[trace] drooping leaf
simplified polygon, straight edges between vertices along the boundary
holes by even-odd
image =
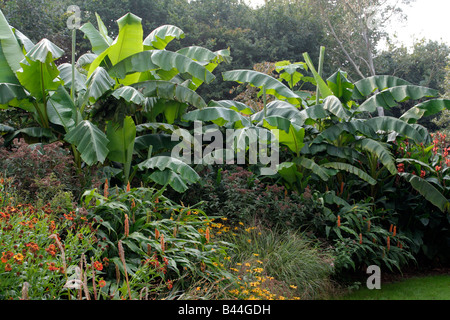
[[[356,145],[362,149],[376,155],[377,159],[388,169],[391,174],[397,174],[397,170],[394,159],[392,155],[385,145],[378,141],[371,139],[367,138],[356,141]]]
[[[357,176],[361,179],[367,182],[372,185],[374,185],[378,182],[365,172],[358,168],[350,164],[341,162],[331,162],[321,165],[326,168],[331,168],[351,173]]]
[[[314,160],[304,157],[298,157],[294,158],[293,162],[305,168],[310,170],[324,181],[328,181],[329,177],[330,179],[329,169],[327,169],[317,164]]]
[[[29,128],[25,128],[17,130],[10,134],[5,138],[5,144],[9,144],[14,138],[20,134],[24,134],[30,137],[39,138],[41,138],[54,139],[54,135],[50,129],[49,128],[35,127],[27,127]]]
[[[421,118],[436,114],[441,111],[446,109],[450,109],[450,100],[446,99],[432,99],[418,104],[407,111],[399,119],[409,123],[415,123]]]
[[[163,50],[167,45],[170,42],[174,39],[181,39],[185,37],[184,32],[179,28],[175,26],[171,25],[164,25],[159,27],[154,30],[145,38],[143,43],[145,50],[151,50],[156,49]]]
[[[83,120],[74,128],[66,134],[65,139],[68,142],[75,145],[80,153],[83,160],[90,166],[98,162],[103,163],[109,152],[107,146],[109,141],[105,134],[91,122],[87,120]]]
[[[338,98],[343,100],[345,102],[351,100],[354,86],[347,78],[347,73],[339,70],[328,78],[327,81],[328,87],[332,90],[334,95]]]
[[[89,40],[91,44],[91,51],[97,55],[99,55],[105,51],[110,45],[110,44],[106,38],[89,22],[84,24],[80,27],[80,29],[85,35]]]
[[[450,212],[450,204],[446,197],[440,192],[431,184],[425,180],[416,175],[411,174],[409,173],[403,172],[398,174],[410,183],[412,187],[416,190],[430,202],[437,207],[443,212]]]
[[[112,94],[116,99],[120,99],[121,98],[128,102],[131,102],[135,104],[140,105],[144,104],[145,100],[145,97],[136,89],[132,87],[128,86],[124,86],[115,90]]]
[[[300,110],[291,104],[285,101],[275,100],[267,104],[266,109],[266,116],[264,114],[264,110],[254,113],[251,117],[252,122],[259,122],[263,120],[264,116],[268,117],[273,116],[279,116],[288,119],[293,123],[295,123],[300,126],[304,123],[300,114]]]
[[[386,75],[377,75],[373,76],[357,81],[354,85],[352,99],[363,99],[373,93],[377,90],[381,91],[390,88],[398,86],[407,85],[412,85],[407,81],[402,79],[394,76]]]
[[[28,97],[27,93],[24,90],[22,86],[14,84],[6,83],[0,83],[0,107],[1,109],[2,105],[7,106],[8,104],[12,104],[17,105],[17,102],[24,99]],[[16,103],[12,103],[13,99]]]
[[[330,89],[322,78],[318,73],[315,68],[310,58],[308,53],[304,53],[303,56],[310,70],[311,71],[319,89],[321,97],[325,98],[333,94],[332,90]]]
[[[208,107],[222,107],[231,109],[246,115],[251,115],[255,113],[255,112],[252,108],[241,102],[233,100],[221,100],[217,101],[211,100],[208,105]]]
[[[87,90],[85,94],[85,100],[89,100],[93,103],[114,86],[115,82],[109,75],[105,69],[99,66],[91,75],[87,80],[86,84],[87,86]]]
[[[198,110],[194,110],[185,114],[183,117],[184,120],[191,121],[210,121],[220,126],[224,126],[226,124],[237,124],[237,127],[250,126],[250,122],[248,118],[242,115],[238,112],[230,108],[220,107],[209,107],[202,109]]]
[[[43,39],[35,45],[27,54],[26,57],[32,61],[39,61],[44,64],[58,59],[64,54],[64,51],[47,39]]]
[[[59,76],[63,80],[65,88],[69,89],[71,88],[72,80],[72,68],[71,64],[67,63],[62,63],[64,64],[58,65],[58,69],[60,72]],[[75,68],[75,90],[78,94],[80,92],[84,92],[87,90],[86,83],[87,79],[85,75],[81,73]]]
[[[344,107],[340,100],[336,97],[336,96],[333,95],[326,97],[323,104],[323,109],[326,110],[335,115],[339,118],[344,120],[348,120],[351,116],[352,112]]]
[[[127,116],[123,121],[123,123],[108,122],[107,126],[106,135],[109,141],[107,147],[109,150],[108,159],[124,164],[124,169],[125,181],[129,181],[128,180],[130,173],[131,164],[135,141],[136,135],[136,129],[135,124],[131,116]]]
[[[415,141],[418,143],[424,142],[424,136],[411,125],[403,121],[393,117],[386,116],[382,117],[376,117],[368,119],[364,122],[366,126],[370,127],[377,132],[382,131],[386,133],[395,132],[406,137]]]
[[[305,129],[296,125],[285,118],[276,116],[271,116],[264,118],[263,123],[264,127],[271,130],[275,129],[279,129],[278,135],[279,143],[286,146],[299,157],[300,152],[304,145],[303,141],[305,133]]]
[[[14,73],[21,69],[20,63],[24,58],[24,54],[13,32],[1,10],[0,11],[0,42],[2,51],[5,58],[10,68]]]
[[[188,88],[178,84],[167,81],[159,80],[150,80],[148,81],[140,82],[132,85],[132,87],[136,88],[141,90],[142,94],[146,97],[155,97],[187,103],[197,108],[201,109],[207,106],[205,102],[200,95],[199,95],[194,91]]]
[[[53,123],[59,125],[63,126],[67,132],[75,126],[75,116],[76,108],[69,94],[63,86],[60,86],[49,98],[47,101],[47,112],[49,120]]]
[[[293,98],[295,102],[300,97],[297,95],[286,86],[276,79],[266,74],[257,71],[249,70],[231,70],[223,73],[223,81],[235,81],[239,83],[247,83],[254,87],[262,89],[264,86],[266,94],[273,95],[278,98],[285,98],[292,101]]]
[[[116,78],[123,79],[129,74],[137,72],[142,72],[156,70],[160,67],[152,62],[152,55],[157,51],[142,51],[123,59],[112,67],[108,71],[111,76]]]
[[[390,88],[386,89],[374,95],[366,100],[361,104],[357,110],[360,112],[368,111],[366,112],[373,112],[377,110],[377,107],[382,107],[386,109],[389,109],[396,106],[399,102],[403,102],[407,100],[417,100],[426,97],[434,97],[438,95],[438,91],[430,88],[420,86],[410,85],[403,85]]]

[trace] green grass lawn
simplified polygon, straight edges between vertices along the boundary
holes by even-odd
[[[381,289],[377,290],[376,289],[370,290],[364,287],[347,295],[340,296],[338,299],[343,300],[450,300],[450,275],[434,275],[436,276],[416,277],[392,283],[385,284],[381,283]]]

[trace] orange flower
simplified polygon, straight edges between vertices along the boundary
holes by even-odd
[[[390,250],[390,238],[391,237],[387,236],[387,250]]]
[[[391,224],[390,227],[389,232],[391,233],[393,230],[393,224]]]
[[[394,226],[393,231],[393,237],[397,236],[396,235],[396,226]]]
[[[97,261],[95,261],[93,265],[96,270],[101,271],[103,268],[103,266],[101,262]]]
[[[14,257],[13,257],[16,262],[20,264],[23,261],[24,257],[21,253],[17,253],[19,254],[14,255]]]
[[[5,267],[5,272],[8,272],[12,270],[11,265],[10,264],[6,264]]]
[[[362,233],[360,233],[359,236],[359,243],[362,244]]]
[[[207,241],[207,243],[209,243],[210,237],[210,231],[209,227],[207,227],[205,236]]]
[[[100,288],[102,288],[106,286],[106,284],[105,280],[100,280],[98,283]]]
[[[337,226],[340,227],[341,226],[340,215],[338,215],[337,220],[338,218],[337,222]]]
[[[164,234],[161,234],[160,237],[161,238],[160,242],[162,253],[164,253],[165,249]]]
[[[368,225],[368,232],[370,232],[371,224],[370,218],[367,223]]]
[[[131,204],[131,208],[132,210],[135,206],[135,201],[136,200],[132,199]]]
[[[130,190],[130,182],[128,181],[126,189],[126,192],[129,192]]]
[[[156,227],[155,229],[155,239],[158,240],[159,239],[159,235],[160,235],[159,231]]]

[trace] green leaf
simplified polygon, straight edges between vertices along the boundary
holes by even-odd
[[[310,58],[308,53],[303,54],[305,61],[313,74],[313,76],[319,88],[320,94],[322,98],[325,98],[333,94],[332,90],[329,88],[325,82],[317,72]]]
[[[24,58],[24,54],[13,32],[1,10],[0,11],[0,42],[2,51],[5,58],[9,66],[14,73],[21,69],[20,63]]]
[[[49,98],[47,101],[47,112],[49,120],[53,123],[59,125],[63,126],[67,132],[75,126],[75,112],[77,112],[76,108],[70,96],[64,87],[60,86]]]
[[[344,120],[348,120],[352,116],[352,112],[344,107],[340,100],[336,97],[336,96],[332,95],[325,98],[324,101],[323,105],[323,109],[326,110],[335,115],[339,118]]]
[[[159,27],[154,30],[144,39],[143,43],[145,47],[145,50],[151,50],[156,49],[163,50],[167,45],[170,42],[174,39],[181,39],[185,37],[184,32],[179,28],[175,26],[171,25],[164,25]]]
[[[103,163],[109,152],[107,147],[109,140],[104,133],[88,120],[83,120],[74,128],[65,135],[65,140],[70,143],[75,145],[80,153],[83,160],[90,166],[98,162]]]
[[[191,75],[195,78],[207,83],[209,83],[216,78],[215,76],[203,66],[199,63],[181,54],[174,52],[164,50],[160,50],[153,53],[151,58],[154,63],[164,70],[169,71],[175,68],[179,73],[187,73]]]
[[[223,107],[208,107],[203,109],[198,110],[194,110],[185,114],[183,117],[184,120],[191,121],[210,121],[220,126],[223,126],[227,124],[233,124],[238,127],[246,126],[250,126],[250,120],[238,112],[232,109],[227,108]]]
[[[420,86],[410,85],[404,85],[386,89],[376,94],[369,98],[361,104],[357,110],[360,112],[368,111],[366,112],[373,112],[377,110],[377,107],[382,107],[388,109],[397,106],[398,102],[403,102],[409,100],[417,100],[426,97],[434,97],[438,95],[438,91],[433,89]]]
[[[89,22],[82,25],[80,29],[85,35],[89,40],[91,44],[91,51],[98,55],[99,55],[104,52],[108,47],[109,49],[110,44],[106,38]]]
[[[8,144],[17,136],[20,134],[24,134],[28,136],[38,138],[42,138],[44,137],[48,139],[54,139],[54,136],[51,130],[52,129],[47,128],[37,127],[28,127],[30,128],[25,128],[18,130],[11,134],[5,139],[5,143]]]
[[[160,67],[152,62],[152,56],[156,51],[143,51],[134,54],[124,59],[123,59],[108,70],[110,76],[115,78],[124,79],[128,74],[132,74],[136,72],[142,72],[156,70]]]
[[[279,143],[286,146],[299,157],[300,152],[304,145],[303,141],[305,134],[305,129],[296,125],[292,123],[287,119],[281,117],[272,116],[264,118],[263,123],[263,127],[270,129],[279,129],[278,135]]]
[[[104,94],[108,91],[115,85],[115,81],[111,78],[105,69],[99,66],[91,75],[87,80],[86,84],[87,86],[87,90],[84,97],[85,101],[88,100],[93,103],[97,100]]]
[[[374,185],[378,182],[365,172],[358,168],[350,164],[339,162],[331,162],[321,165],[326,168],[331,168],[343,171],[346,171],[350,173],[354,174],[363,180],[367,182],[372,185]]]
[[[6,106],[9,104],[17,106],[18,102],[19,101],[24,99],[28,97],[27,93],[26,93],[21,85],[12,84],[8,83],[0,83],[0,110],[4,104]]]
[[[60,72],[59,76],[63,80],[64,84],[65,87],[70,90],[72,82],[72,65],[68,63],[64,63],[60,65],[58,65],[58,69]],[[84,92],[87,90],[86,83],[87,79],[85,75],[81,73],[75,67],[75,90],[77,93]]]
[[[441,193],[431,184],[418,176],[409,173],[403,172],[398,174],[406,179],[410,183],[412,187],[420,193],[426,199],[441,210],[443,212],[450,212],[449,207],[450,209],[450,204],[446,197]]]
[[[407,81],[394,76],[386,75],[377,75],[373,76],[357,81],[354,85],[353,93],[352,95],[352,99],[363,99],[371,94],[377,90],[381,91],[390,88],[403,85],[412,85]]]
[[[268,117],[273,116],[277,116],[285,118],[290,120],[291,122],[301,126],[304,122],[301,116],[300,110],[288,102],[279,100],[275,100],[267,104],[266,109],[266,116],[264,113],[264,109],[252,115],[251,118],[252,122],[259,122],[263,120],[264,116]]]
[[[371,153],[375,155],[384,166],[388,169],[391,174],[397,174],[397,170],[393,156],[385,145],[375,140],[367,138],[365,139],[359,140],[356,142],[356,146]]]
[[[297,157],[295,158],[294,158],[293,162],[305,168],[310,170],[324,181],[328,181],[330,177],[329,171],[325,168],[317,164],[314,160],[303,157]]]
[[[293,99],[294,104],[298,104],[297,98],[298,100],[299,96],[297,95],[286,86],[276,79],[270,76],[260,72],[251,70],[235,70],[231,71],[223,72],[223,81],[235,81],[239,83],[248,83],[252,86],[262,89],[264,87],[267,94],[273,95],[278,98],[287,98],[289,101]]]
[[[217,101],[211,100],[208,105],[208,107],[222,107],[231,109],[246,115],[251,115],[255,113],[255,112],[252,108],[241,102],[240,102],[233,100],[223,100]]]
[[[347,73],[340,70],[338,70],[338,71],[328,78],[327,81],[328,87],[332,90],[334,95],[340,99],[342,98],[344,102],[351,100],[354,86],[347,78]]]
[[[366,126],[372,128],[375,132],[383,131],[387,133],[393,132],[393,131],[398,133],[403,136],[413,140],[417,143],[425,142],[424,140],[424,136],[411,125],[403,121],[393,117],[383,116],[385,117],[377,117],[369,119],[364,122]]]
[[[411,108],[402,115],[399,119],[409,123],[416,123],[420,118],[425,117],[436,114],[441,111],[446,109],[450,109],[450,100],[444,99],[433,99],[421,103]]]
[[[20,84],[15,74],[11,68],[3,52],[2,47],[2,43],[0,39],[0,83]]]
[[[290,185],[294,185],[297,181],[297,179],[302,175],[298,172],[297,168],[297,166],[295,163],[291,162],[283,162],[277,166],[277,171],[280,176]]]
[[[64,53],[64,51],[47,39],[43,39],[38,43],[27,53],[26,57],[33,61],[39,61],[44,64],[57,59],[61,57]]]
[[[128,86],[124,86],[115,90],[112,94],[116,99],[120,99],[121,98],[128,102],[131,102],[135,104],[140,105],[144,104],[146,98],[136,89],[132,87]]]
[[[107,147],[109,150],[108,159],[124,164],[124,169],[125,181],[128,181],[130,173],[131,164],[135,141],[136,135],[136,129],[135,124],[131,116],[127,116],[123,121],[123,123],[108,122],[106,131],[106,135],[109,141]]]
[[[194,91],[188,88],[178,84],[167,81],[159,80],[150,80],[148,81],[140,82],[132,85],[132,87],[140,89],[140,90],[145,97],[155,97],[187,103],[197,108],[201,109],[207,106],[205,102],[200,95],[199,95]]]

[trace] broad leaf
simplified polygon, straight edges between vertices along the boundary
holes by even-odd
[[[123,121],[123,123],[108,122],[106,131],[106,135],[109,141],[107,147],[109,150],[108,159],[124,164],[124,169],[125,181],[129,181],[128,180],[130,173],[131,164],[135,141],[136,135],[136,129],[135,124],[133,120],[129,115]]]
[[[326,168],[331,168],[339,170],[348,172],[355,175],[372,185],[374,185],[378,182],[369,175],[365,172],[358,168],[350,164],[339,162],[331,162],[321,165]]]
[[[397,170],[394,159],[392,155],[389,151],[387,147],[378,141],[367,138],[365,139],[359,140],[356,142],[356,146],[375,155],[382,164],[388,169],[391,174],[397,174]]]
[[[75,126],[75,114],[77,111],[75,106],[70,96],[64,87],[60,86],[49,98],[47,101],[47,114],[50,121],[55,124],[63,126],[67,132]]]
[[[21,67],[20,63],[24,58],[24,54],[9,24],[4,16],[2,11],[0,9],[0,42],[2,51],[7,62],[9,66],[14,73],[18,71]]]
[[[238,112],[230,108],[220,107],[209,107],[199,110],[194,110],[184,115],[182,119],[189,121],[210,121],[220,126],[231,124],[239,128],[245,126],[250,126],[250,122],[248,118],[242,115]]]
[[[90,166],[98,162],[103,163],[109,152],[107,146],[109,141],[104,133],[88,120],[83,120],[74,128],[66,134],[65,139],[68,142],[75,145],[80,153],[83,160]]]
[[[187,103],[199,109],[204,108],[207,106],[204,100],[194,91],[188,88],[178,84],[167,81],[157,80],[149,80],[132,85],[132,87],[140,89],[140,90],[145,97],[156,97],[165,99],[170,100],[175,100],[180,102]]]
[[[403,102],[409,100],[417,100],[426,97],[434,97],[438,95],[438,91],[430,88],[420,86],[410,85],[404,85],[386,89],[376,94],[369,98],[361,104],[357,110],[360,112],[368,111],[366,112],[373,112],[377,110],[377,107],[382,107],[388,109],[395,107],[399,102]]]
[[[272,116],[264,118],[263,123],[264,127],[271,130],[275,129],[279,130],[278,135],[279,143],[286,146],[299,157],[300,152],[304,145],[303,141],[305,133],[305,129],[294,124],[285,118],[275,116]]]
[[[135,104],[140,105],[144,104],[146,98],[136,89],[132,87],[128,86],[117,88],[112,94],[116,99],[120,99],[121,98],[128,102],[131,102]]]
[[[450,212],[450,204],[446,197],[439,192],[433,185],[418,176],[409,173],[403,172],[398,174],[406,179],[410,183],[412,187],[416,190],[430,202],[444,212]]]
[[[442,99],[432,99],[418,104],[407,111],[399,118],[408,123],[415,123],[421,118],[436,114],[441,111],[446,109],[450,109],[450,100]]]
[[[233,100],[221,100],[217,101],[211,100],[208,105],[208,107],[222,107],[231,109],[246,115],[251,115],[255,113],[255,112],[252,108],[241,102]]]
[[[257,71],[249,70],[234,70],[232,71],[228,71],[223,73],[223,81],[235,81],[239,83],[249,83],[251,86],[256,87],[261,89],[265,88],[266,95],[267,94],[273,95],[278,98],[285,98],[294,102],[294,104],[298,104],[297,99],[300,97],[297,95],[286,86],[276,79],[266,74]]]
[[[352,99],[363,99],[373,93],[377,90],[381,91],[390,88],[398,86],[407,85],[412,85],[407,81],[394,76],[386,75],[377,75],[373,76],[357,81],[354,85],[353,93],[352,95]]]
[[[143,43],[146,50],[151,50],[156,49],[163,50],[167,45],[170,42],[174,39],[181,39],[185,37],[184,32],[179,28],[175,26],[171,25],[164,25],[159,27],[154,30],[144,39]]]
[[[295,158],[294,158],[293,162],[305,168],[310,170],[324,181],[328,181],[329,177],[330,179],[330,174],[329,169],[327,169],[321,166],[316,163],[311,159],[303,157],[297,158],[299,157]]]
[[[152,62],[152,56],[156,51],[143,51],[132,55],[122,60],[112,67],[108,71],[111,76],[116,78],[123,79],[129,74],[137,72],[142,72],[154,70],[158,70],[159,66]]]
[[[324,99],[323,108],[323,109],[328,111],[333,114],[339,118],[344,120],[348,120],[352,116],[352,112],[344,107],[340,100],[336,97],[336,96],[332,95]]]
[[[115,82],[109,75],[105,69],[101,67],[98,67],[87,80],[86,84],[87,86],[87,90],[84,97],[85,101],[88,100],[93,103],[114,86]]]
[[[347,73],[340,70],[338,70],[338,71],[328,78],[327,81],[328,87],[332,90],[334,95],[340,99],[343,99],[344,102],[351,100],[352,96],[352,91],[354,87],[354,86],[347,78]]]
[[[386,116],[382,117],[377,117],[369,119],[364,122],[366,126],[370,127],[377,132],[382,131],[386,133],[395,132],[406,137],[415,141],[418,143],[424,142],[424,136],[412,126],[401,120],[391,117]]]

